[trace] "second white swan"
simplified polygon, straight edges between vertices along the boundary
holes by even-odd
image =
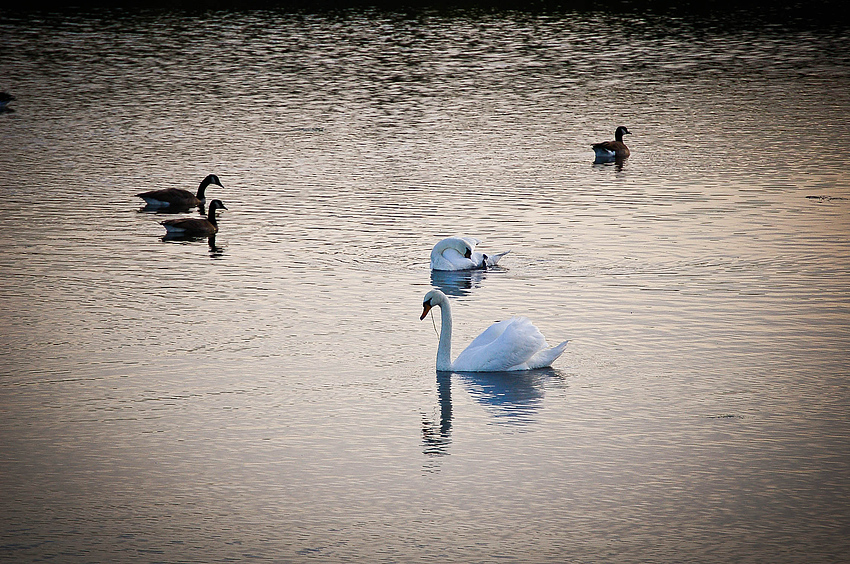
[[[568,341],[550,348],[543,335],[529,319],[524,317],[515,317],[493,324],[483,332],[451,362],[452,317],[449,301],[446,295],[438,290],[431,290],[424,297],[421,321],[434,306],[439,306],[441,311],[441,326],[436,365],[437,371],[478,372],[517,371],[548,367],[563,353]]]
[[[456,236],[443,239],[433,247],[430,257],[430,266],[431,270],[449,271],[479,269],[496,265],[500,259],[510,251],[489,255],[475,251],[475,246],[481,243],[477,238]]]

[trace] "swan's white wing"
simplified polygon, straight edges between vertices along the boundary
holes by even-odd
[[[520,370],[529,368],[527,362],[546,345],[545,339],[538,329],[526,317],[516,317],[492,325],[474,340],[457,358],[452,364],[452,369],[458,371],[497,371]]]
[[[565,341],[554,347],[541,350],[528,360],[527,364],[529,369],[548,367],[562,354],[569,341]]]
[[[430,257],[430,269],[447,271],[477,269],[496,265],[501,258],[510,251],[488,255],[484,253],[474,252],[475,247],[482,242],[474,237],[460,236],[444,238],[433,247]],[[466,258],[467,249],[471,254],[471,258]]]
[[[482,347],[491,343],[500,337],[511,323],[513,323],[516,318],[511,318],[506,320],[495,322],[474,339],[468,346],[466,350],[475,349]]]
[[[479,268],[495,266],[502,257],[511,251],[504,251],[506,252],[495,254],[488,254],[477,252],[473,252],[471,256],[471,261],[475,266],[472,268]]]
[[[431,252],[430,268],[433,270],[465,270],[477,268],[483,265],[483,259],[471,260],[465,256],[467,249],[472,252],[481,241],[473,237],[459,236],[445,238],[438,242],[433,248]]]
[[[476,267],[476,264],[470,259],[465,257],[458,251],[452,248],[443,250],[439,257],[432,257],[432,264],[431,268],[435,270],[468,270]]]

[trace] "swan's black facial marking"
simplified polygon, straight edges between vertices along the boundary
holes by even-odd
[[[468,247],[467,247],[465,252],[464,257],[468,259],[471,258],[472,250]]]
[[[431,303],[431,299],[430,299],[423,301],[423,311],[420,317],[420,320],[423,320],[431,309],[433,308],[433,304]]]

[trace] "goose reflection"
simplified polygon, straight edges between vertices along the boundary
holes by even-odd
[[[609,166],[613,166],[616,172],[621,172],[624,168],[625,164],[628,159],[621,157],[596,157],[593,163],[593,168],[603,169]]]
[[[161,237],[162,242],[189,244],[199,242],[206,239],[208,246],[210,258],[216,259],[224,256],[225,247],[217,244],[215,235],[207,237],[203,236],[190,236],[175,234],[167,234]]]
[[[431,283],[433,287],[440,290],[447,295],[455,296],[456,297],[469,295],[473,289],[478,288],[489,273],[502,270],[500,267],[492,267],[488,269],[465,270],[453,271],[445,271],[431,270]]]
[[[208,238],[208,244],[211,258],[221,258],[224,254],[224,248],[216,245],[216,237],[217,236],[213,235]]]

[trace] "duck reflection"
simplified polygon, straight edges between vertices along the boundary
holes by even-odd
[[[503,423],[525,425],[534,422],[537,411],[541,408],[545,392],[545,382],[550,379],[562,379],[561,373],[550,367],[519,372],[459,372],[437,371],[437,391],[439,411],[439,421],[434,421],[424,416],[422,425],[423,453],[430,456],[438,456],[447,455],[451,441],[452,419],[453,415],[451,389],[451,382],[453,375],[477,402],[486,408],[489,413]]]
[[[503,270],[499,267],[493,267],[486,269],[463,270],[457,271],[445,271],[431,270],[431,283],[433,287],[441,290],[444,294],[454,296],[465,296],[470,294],[473,289],[479,287],[488,274],[493,272]]]

